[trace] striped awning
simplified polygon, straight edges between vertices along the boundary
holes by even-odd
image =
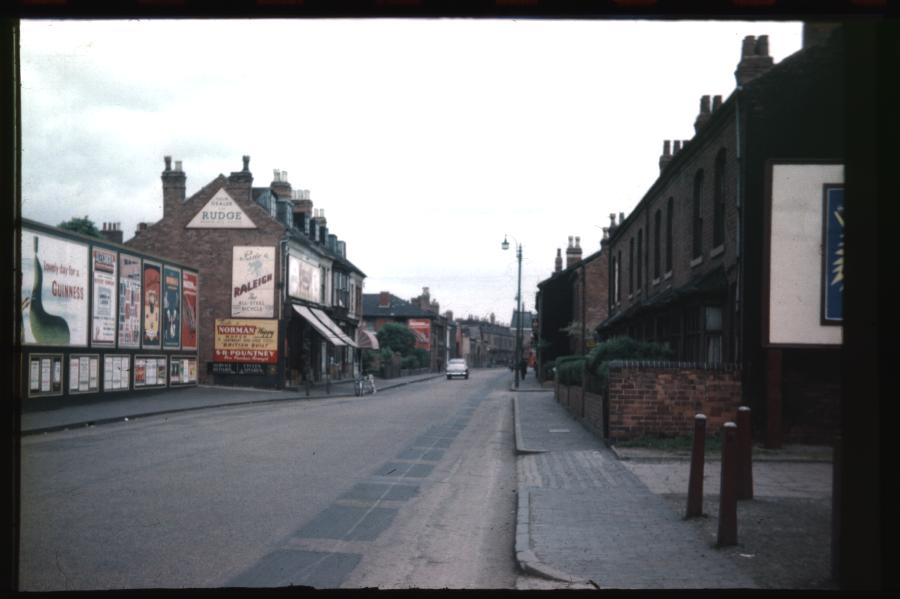
[[[308,307],[299,305],[293,305],[293,309],[302,317],[327,341],[333,345],[340,347],[348,345],[314,314]]]
[[[377,337],[374,333],[360,327],[357,331],[357,343],[359,348],[364,349],[371,349],[376,350],[380,349]]]
[[[346,345],[355,348],[357,347],[357,343],[345,334],[335,322],[326,314],[322,310],[315,308],[310,308],[311,312],[336,336]]]

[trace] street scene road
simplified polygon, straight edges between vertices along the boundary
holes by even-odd
[[[469,380],[436,379],[367,396],[256,404],[168,414],[25,437],[22,442],[20,581],[26,591],[139,588],[314,586],[318,588],[357,587],[404,588],[514,588],[518,577],[514,556],[516,471],[508,370],[475,370]]]

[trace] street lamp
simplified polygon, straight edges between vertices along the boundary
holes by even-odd
[[[516,301],[516,340],[515,357],[513,367],[515,375],[515,388],[519,389],[519,368],[521,361],[522,339],[521,341],[522,326],[521,303],[521,277],[522,255],[522,245],[513,237],[517,244],[516,255],[518,263],[518,277]],[[509,249],[509,244],[506,233],[501,246],[503,250]]]

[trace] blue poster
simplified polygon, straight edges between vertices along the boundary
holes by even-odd
[[[823,269],[823,324],[830,324],[841,325],[843,316],[844,260],[844,187],[840,185],[826,185],[824,203],[824,247],[825,251]]]
[[[163,308],[162,312],[163,338],[163,348],[180,348],[181,312],[181,271],[166,265],[163,270]]]

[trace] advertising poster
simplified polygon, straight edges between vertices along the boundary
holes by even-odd
[[[141,341],[141,288],[142,271],[140,258],[122,253],[119,257],[119,295],[118,318],[118,341],[119,347],[139,348]]]
[[[275,279],[275,247],[235,246],[233,250],[232,271],[232,300],[231,313],[232,317],[258,318],[270,318],[274,317]]]
[[[143,266],[143,280],[142,284],[143,298],[143,306],[142,347],[161,348],[161,327],[162,323],[160,299],[161,293],[161,265],[144,261]]]
[[[321,275],[318,266],[305,261],[290,255],[288,260],[289,266],[289,295],[296,298],[316,302],[320,300]]]
[[[415,348],[429,350],[431,349],[430,331],[431,325],[430,320],[426,319],[410,319],[408,322],[408,328],[416,335],[416,341]]]
[[[259,320],[215,319],[214,362],[264,363],[277,364],[278,320]]]
[[[147,360],[144,358],[139,358],[135,357],[134,383],[135,387],[146,385],[146,364]]]
[[[176,349],[180,348],[181,319],[181,270],[167,265],[163,269],[163,283],[162,287],[163,299],[162,323],[163,343],[163,348]]]
[[[22,228],[21,262],[22,272],[21,304],[24,344],[29,345],[64,346],[86,346],[88,341],[88,288],[89,282],[88,245],[71,241]]]
[[[194,217],[187,225],[187,228],[243,229],[256,227],[247,215],[224,189],[220,189]]]
[[[116,340],[117,298],[116,280],[117,262],[117,256],[116,252],[100,248],[92,248],[92,275],[93,281],[92,316],[92,332],[91,341],[92,345],[114,345]]]
[[[826,186],[824,196],[824,249],[823,274],[822,278],[823,288],[823,324],[842,325],[842,304],[844,281],[844,235],[844,186]]]
[[[198,273],[185,270],[182,274],[182,311],[181,344],[183,349],[197,349],[198,321]]]

